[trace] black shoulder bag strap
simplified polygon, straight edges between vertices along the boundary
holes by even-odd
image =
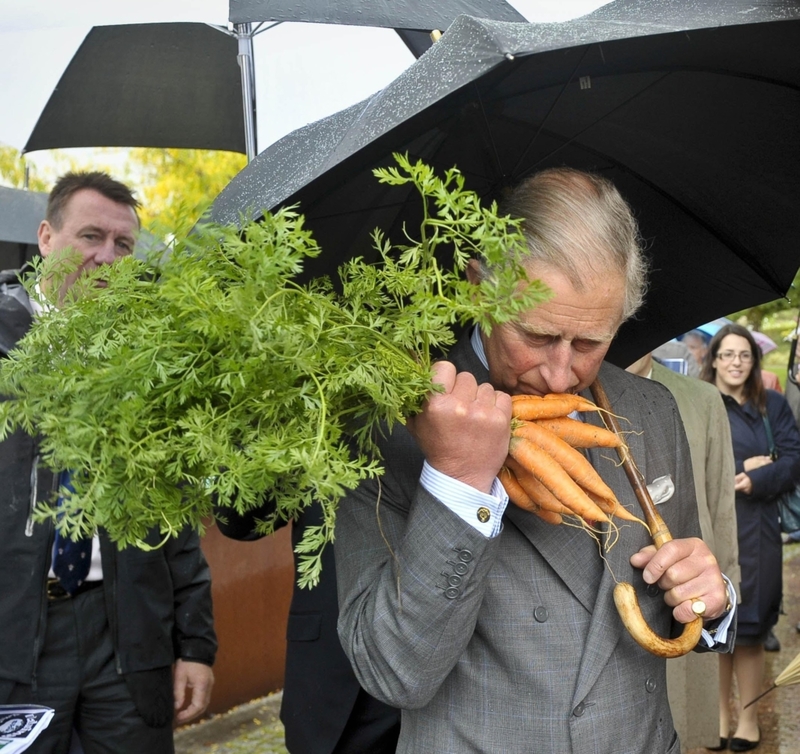
[[[776,449],[769,419],[766,411],[762,416],[766,432],[769,448],[769,455],[772,460],[776,461],[778,457],[777,449]]]

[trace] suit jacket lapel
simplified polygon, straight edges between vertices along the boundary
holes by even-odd
[[[618,538],[612,548],[603,551],[605,561],[598,589],[595,608],[589,630],[576,686],[575,699],[583,699],[593,687],[625,630],[613,601],[613,591],[618,581],[629,581],[634,571],[628,560],[632,554],[651,542],[649,534],[645,528],[636,523],[618,522],[620,529]],[[641,509],[625,472],[620,464],[615,452],[604,449],[591,449],[589,453],[590,460],[623,505],[636,516],[642,517]],[[599,375],[613,409],[624,416],[625,394],[628,382],[619,378],[619,373],[604,364]],[[625,439],[630,446],[632,455],[646,479],[646,469],[644,465],[643,438],[633,433]],[[587,422],[603,426],[602,418],[598,413],[585,416]],[[586,397],[592,399],[587,390]]]

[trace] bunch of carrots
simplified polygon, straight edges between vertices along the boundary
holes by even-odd
[[[500,473],[500,479],[511,501],[519,507],[535,514],[548,523],[559,524],[571,521],[591,530],[599,523],[608,523],[612,517],[645,524],[621,504],[580,450],[586,448],[620,448],[624,442],[615,432],[568,417],[570,413],[601,410],[593,402],[575,394],[550,394],[542,396],[513,396],[512,434],[506,463]]]

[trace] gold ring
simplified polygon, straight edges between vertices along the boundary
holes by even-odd
[[[706,608],[704,601],[698,599],[692,601],[692,609],[696,616],[702,617],[705,614]]]

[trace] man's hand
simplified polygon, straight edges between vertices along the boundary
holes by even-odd
[[[469,372],[458,372],[451,362],[441,361],[433,366],[434,382],[445,388],[439,393],[433,393],[426,401],[420,414],[408,420],[407,427],[416,440],[429,465],[442,473],[486,493],[491,491],[492,484],[508,454],[512,401],[508,394],[495,390],[488,382],[480,385]]]
[[[681,623],[689,623],[697,617],[692,608],[692,600],[702,600],[706,606],[704,619],[714,619],[724,613],[728,599],[727,589],[716,560],[706,544],[699,538],[675,539],[663,545],[658,551],[650,544],[631,557],[630,562],[635,568],[643,568],[643,577],[646,583],[658,585],[664,592],[665,602],[674,608],[673,617]]]
[[[186,723],[203,713],[209,704],[214,680],[214,675],[211,667],[202,663],[178,659],[173,667],[173,682],[174,704],[176,712],[176,723],[181,724]]]

